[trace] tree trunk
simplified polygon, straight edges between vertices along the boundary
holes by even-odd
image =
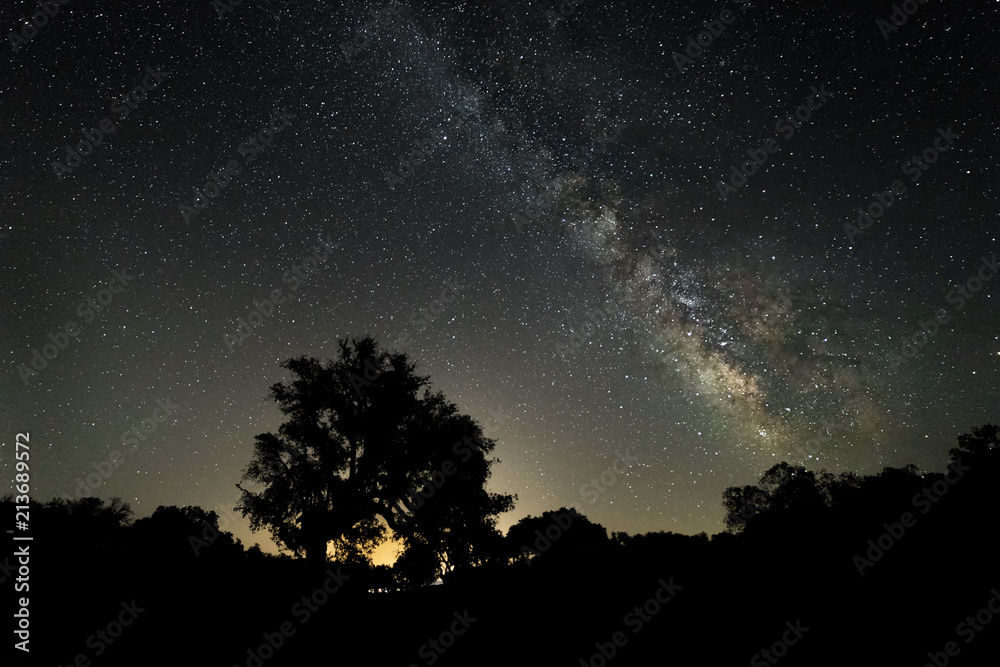
[[[313,566],[320,568],[325,566],[327,558],[327,550],[328,540],[320,519],[322,513],[316,509],[303,514],[300,520],[303,533],[306,553],[306,560]]]
[[[326,566],[327,558],[327,548],[328,544],[324,538],[317,538],[310,540],[306,549],[306,560],[313,567],[320,570]]]

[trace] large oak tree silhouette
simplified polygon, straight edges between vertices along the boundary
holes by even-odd
[[[287,418],[277,432],[257,435],[254,457],[243,473],[243,481],[255,484],[253,489],[238,485],[242,495],[237,510],[250,519],[252,530],[269,529],[276,543],[314,563],[325,564],[330,541],[334,543],[338,561],[370,563],[371,552],[387,538],[386,525],[404,545],[401,565],[421,564],[416,573],[408,572],[404,579],[411,584],[432,580],[457,567],[478,564],[491,557],[489,546],[498,542],[496,515],[512,509],[516,496],[486,492],[485,486],[495,459],[486,458],[497,443],[483,436],[481,425],[463,413],[440,392],[431,393],[428,377],[418,375],[406,354],[383,351],[373,337],[340,341],[338,358],[324,362],[304,357],[290,359],[282,364],[295,378],[272,385],[269,395]]]

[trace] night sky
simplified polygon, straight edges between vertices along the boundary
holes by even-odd
[[[5,2],[0,90],[0,260],[3,266],[2,442],[10,453],[16,431],[31,432],[34,499],[71,496],[118,449],[125,461],[86,495],[123,497],[141,518],[160,505],[198,505],[217,512],[245,545],[275,546],[234,512],[241,471],[252,458],[254,435],[276,430],[282,419],[266,390],[289,375],[278,364],[292,356],[333,357],[338,339],[372,333],[386,348],[407,352],[439,389],[499,441],[490,490],[519,495],[515,510],[500,519],[503,530],[523,516],[571,505],[612,531],[720,532],[724,487],[753,483],[775,462],[868,473],[910,463],[941,471],[958,434],[999,418],[1000,354],[998,159],[999,2],[912,2],[913,15],[895,26],[892,3],[663,3],[587,0],[561,15],[556,1],[436,2],[104,2],[69,0],[28,39],[11,37],[38,8],[33,1]],[[1,465],[12,479],[13,453]]]

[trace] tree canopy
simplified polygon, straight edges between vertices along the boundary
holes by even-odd
[[[864,476],[850,471],[835,475],[825,471],[816,473],[782,461],[766,471],[757,484],[726,488],[723,494],[726,528],[731,533],[741,533],[752,527],[753,532],[786,530],[791,526],[803,529],[834,529],[830,521],[841,524],[862,522],[873,513],[873,508],[906,502],[925,487],[949,474],[934,472],[923,474],[912,463],[901,468],[885,467],[879,474]],[[986,424],[958,437],[959,446],[949,450],[950,468],[963,475],[988,479],[1000,474],[1000,426]],[[982,493],[980,485],[975,492]]]
[[[240,502],[236,509],[249,518],[252,530],[269,529],[276,543],[314,562],[325,562],[329,543],[333,542],[339,560],[369,562],[372,551],[388,538],[386,527],[404,544],[403,563],[420,563],[418,579],[431,577],[427,563],[434,563],[437,577],[453,568],[482,562],[484,546],[499,539],[495,517],[512,509],[516,496],[486,492],[485,486],[496,459],[487,458],[497,443],[483,435],[481,426],[438,392],[431,392],[428,377],[419,375],[406,354],[385,351],[371,336],[338,342],[338,356],[332,360],[298,357],[283,362],[294,378],[273,385],[268,396],[276,401],[286,419],[276,432],[257,435],[254,456],[243,475]]]

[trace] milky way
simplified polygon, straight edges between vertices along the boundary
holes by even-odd
[[[266,388],[285,377],[279,362],[296,355],[332,356],[339,337],[375,334],[389,348],[405,351],[449,398],[484,424],[499,443],[491,488],[520,496],[504,527],[525,515],[572,505],[612,530],[720,531],[723,488],[752,482],[779,460],[838,471],[876,472],[888,464],[940,469],[958,434],[995,419],[1000,354],[995,281],[981,281],[975,294],[954,296],[996,251],[998,138],[995,52],[996,4],[927,4],[896,32],[882,33],[892,4],[786,7],[754,2],[680,6],[588,1],[567,13],[556,3],[390,2],[268,5],[247,0],[222,13],[211,3],[69,3],[24,45],[3,55],[0,250],[5,269],[4,437],[27,429],[44,445],[35,482],[42,497],[67,496],[164,400],[179,406],[92,493],[126,498],[142,517],[160,505],[198,504],[226,515],[244,543],[268,542],[232,513],[236,482],[252,454],[254,437],[281,424]],[[114,269],[136,277],[88,322],[76,313],[78,303],[103,291]],[[21,372],[70,321],[83,326],[41,371]],[[907,189],[857,234],[845,230],[898,179]],[[626,452],[632,464],[594,499],[580,492]],[[725,7],[735,18],[695,55],[678,58]],[[105,118],[116,126],[78,162],[68,156]],[[26,0],[3,8],[1,27],[14,30],[36,7]],[[915,167],[941,130],[951,127],[954,146]],[[920,339],[921,328],[943,308],[948,321]],[[447,283],[461,288],[446,306],[436,302]],[[309,263],[322,240],[332,247],[322,262]],[[820,88],[830,94],[816,109],[808,101]]]

